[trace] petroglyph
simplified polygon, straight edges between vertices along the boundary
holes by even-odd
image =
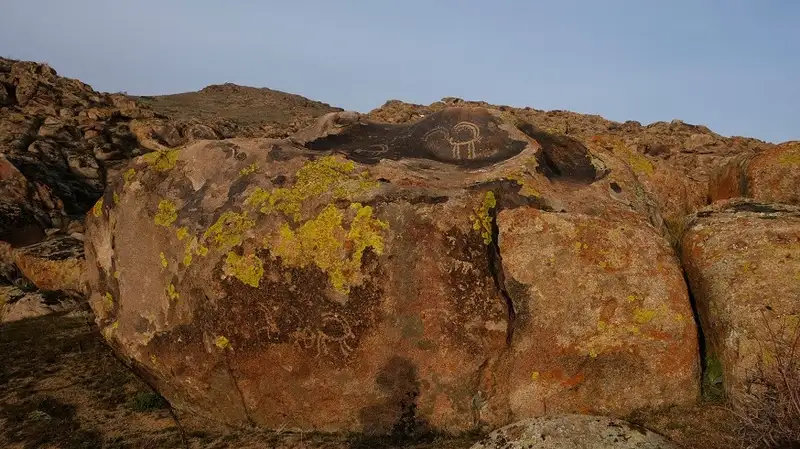
[[[295,332],[295,343],[306,349],[316,349],[315,359],[323,355],[332,355],[330,351],[338,349],[342,357],[347,357],[355,349],[350,345],[356,338],[351,326],[346,319],[334,313],[327,312],[322,315],[319,323],[320,327],[317,329],[306,328]]]
[[[388,145],[384,144],[373,144],[366,147],[354,150],[354,153],[368,157],[378,157],[382,155],[388,153],[389,149]]]
[[[462,121],[453,126],[450,132],[441,127],[437,127],[427,133],[422,139],[427,143],[436,135],[448,142],[452,147],[452,156],[453,160],[458,160],[462,159],[462,149],[466,148],[466,159],[471,160],[476,159],[476,145],[481,139],[480,129],[476,124],[466,121]]]
[[[383,159],[397,160],[405,158],[423,158],[452,164],[475,167],[483,166],[517,155],[532,142],[525,134],[503,121],[499,115],[482,108],[462,108],[456,107],[443,110],[427,116],[413,123],[395,124],[372,122],[363,122],[345,128],[336,134],[323,136],[305,143],[306,147],[313,150],[341,152],[352,159],[364,163],[377,163]]]

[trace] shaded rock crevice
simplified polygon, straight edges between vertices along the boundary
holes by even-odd
[[[507,312],[507,326],[506,343],[509,348],[513,339],[513,335],[516,317],[516,313],[512,299],[507,290],[505,281],[506,277],[503,267],[502,256],[500,251],[499,240],[500,235],[497,223],[498,208],[497,206],[488,210],[491,221],[491,241],[487,246],[487,254],[489,269],[499,293],[504,300]]]

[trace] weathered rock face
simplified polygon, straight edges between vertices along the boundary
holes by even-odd
[[[482,441],[470,449],[574,449],[581,448],[604,449],[677,449],[677,446],[671,443],[661,436],[645,429],[620,420],[597,416],[575,415],[564,415],[531,419],[515,423],[494,431]]]
[[[787,142],[768,150],[758,153],[745,153],[735,158],[716,172],[709,185],[709,196],[714,201],[739,197],[752,198],[763,203],[773,203],[800,204],[800,142]]]
[[[635,192],[642,186],[625,161],[612,152],[569,144],[545,148],[495,110],[451,108],[404,126],[379,125],[352,113],[332,114],[290,140],[242,139],[198,143],[179,151],[169,150],[141,156],[111,185],[87,218],[86,261],[91,305],[109,342],[154,381],[172,403],[227,422],[326,430],[362,430],[383,433],[423,426],[456,433],[485,424],[498,425],[542,411],[538,404],[548,400],[562,411],[597,409],[624,414],[636,407],[692,401],[697,390],[697,347],[689,303],[675,258],[654,226],[651,206]],[[556,298],[538,293],[554,287],[540,276],[559,276],[564,291]],[[557,275],[549,263],[581,266]],[[604,381],[609,387],[597,402],[596,389]],[[537,354],[538,339],[548,339],[549,347]],[[545,314],[555,320],[540,330]]]
[[[678,172],[694,180],[705,182],[713,172],[731,158],[746,152],[759,152],[774,145],[756,139],[740,137],[723,137],[704,126],[693,125],[677,120],[670,122],[657,122],[644,126],[637,121],[614,122],[597,115],[589,115],[560,110],[544,111],[528,107],[516,108],[505,106],[493,106],[484,102],[470,101],[450,97],[426,106],[392,100],[369,113],[371,119],[391,123],[404,123],[417,120],[448,107],[492,107],[503,111],[508,117],[534,126],[539,132],[574,139],[587,146],[594,142],[601,141],[617,144],[619,150],[626,152],[635,159],[632,168],[639,170],[648,170],[647,165],[652,165],[654,161],[663,162]]]
[[[60,236],[44,240],[38,243],[13,250],[13,259],[16,265],[25,277],[31,281],[37,288],[50,291],[61,291],[79,293],[83,292],[84,287],[83,276],[84,270],[83,241],[67,236]]]
[[[551,412],[579,411],[618,415],[640,407],[695,402],[699,394],[697,382],[700,372],[695,324],[687,291],[679,264],[670,246],[644,218],[618,212],[593,215],[569,212],[550,212],[527,208],[500,211],[497,218],[506,284],[516,312],[514,344],[506,354],[496,374],[508,374],[508,405],[513,416],[536,416]]]
[[[710,352],[709,356],[719,361],[722,368],[725,388],[730,395],[734,396],[748,388],[751,378],[759,367],[772,363],[776,356],[774,343],[781,350],[791,347],[800,322],[800,208],[776,203],[770,204],[741,200],[719,202],[695,215],[691,221],[682,242],[682,258],[696,302]]]
[[[16,321],[55,313],[71,311],[79,307],[79,302],[78,298],[53,292],[34,292],[22,290],[13,286],[0,285],[0,323]]]

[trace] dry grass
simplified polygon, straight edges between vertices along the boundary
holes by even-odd
[[[731,399],[731,408],[737,420],[736,432],[742,448],[748,449],[765,448],[800,448],[800,364],[798,364],[798,345],[800,341],[800,325],[788,325],[785,321],[779,329],[773,329],[763,311],[762,316],[770,338],[762,353],[767,355],[758,366],[750,379],[748,392],[734,395]]]

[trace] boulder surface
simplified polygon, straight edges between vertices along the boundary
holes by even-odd
[[[698,394],[698,350],[690,305],[678,263],[655,222],[658,214],[638,192],[642,185],[625,160],[614,153],[571,144],[547,149],[498,110],[449,107],[407,125],[380,124],[350,112],[330,113],[309,128],[286,140],[244,139],[195,143],[181,150],[162,150],[135,159],[88,214],[85,252],[90,301],[100,327],[113,347],[142,371],[173,404],[231,424],[251,423],[274,428],[286,426],[307,430],[387,432],[426,428],[456,433],[546,412],[543,402],[565,412],[630,413],[634,408],[692,402]],[[548,293],[561,284],[557,298]]]

